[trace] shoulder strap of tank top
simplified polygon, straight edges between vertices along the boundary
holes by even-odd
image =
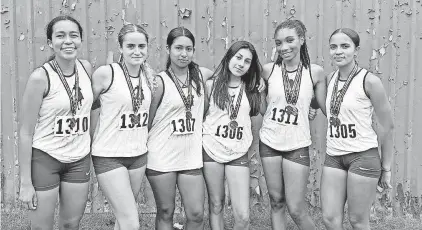
[[[49,95],[50,89],[50,84],[51,86],[49,74],[47,70],[44,66],[45,65],[41,66],[41,68],[45,71],[47,79],[47,89],[45,93],[43,94],[43,98],[47,97],[48,93]]]
[[[310,63],[308,69],[311,82],[314,90],[315,90],[315,85],[313,80],[311,68],[311,64]]]
[[[81,59],[77,59],[80,64],[83,68],[89,79],[91,82],[91,77],[88,73],[84,65],[80,60]]]
[[[337,69],[336,72],[335,70],[331,77],[329,81],[328,81],[326,86],[328,89],[328,87],[336,74],[338,71]]]
[[[162,94],[160,96],[159,103],[158,101],[157,110],[160,106],[165,93],[165,84],[163,79],[161,75],[159,73],[158,75],[157,73],[156,78],[159,78],[160,79],[162,84],[163,90]]]
[[[105,93],[108,92],[112,85],[114,81],[114,69],[112,64],[109,64],[109,65],[111,69],[112,74],[111,76],[111,80],[110,84],[107,89],[100,93],[103,94]]]
[[[268,82],[270,78],[271,77],[273,72],[276,65],[276,63],[274,63],[271,71],[267,81]]]

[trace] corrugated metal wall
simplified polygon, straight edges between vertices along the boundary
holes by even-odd
[[[166,59],[165,40],[169,30],[179,25],[189,28],[196,36],[196,60],[200,65],[213,68],[217,65],[228,47],[235,40],[249,40],[255,45],[262,63],[268,63],[274,53],[273,31],[276,24],[288,18],[294,18],[303,20],[308,30],[307,36],[312,62],[323,65],[327,74],[333,70],[328,53],[328,37],[337,27],[351,27],[360,33],[362,43],[359,58],[360,65],[370,69],[381,77],[393,108],[395,125],[394,142],[393,190],[391,193],[393,210],[398,214],[408,213],[420,218],[422,207],[422,140],[422,120],[418,119],[422,111],[422,81],[416,77],[422,70],[422,4],[420,0],[247,0],[201,0],[159,0],[155,1],[143,0],[64,0],[58,1],[48,0],[3,0],[1,6],[1,144],[1,194],[2,206],[9,208],[16,204],[19,181],[17,156],[18,150],[19,105],[27,79],[33,69],[43,63],[50,54],[46,41],[45,28],[50,19],[60,14],[71,14],[81,22],[84,29],[82,57],[87,59],[96,67],[105,63],[108,51],[117,52],[117,34],[124,21],[142,24],[151,35],[149,47],[149,61],[158,71],[163,67]],[[324,116],[318,116],[312,127],[313,141],[312,156],[313,160],[308,196],[312,205],[318,205],[320,171],[324,156],[325,135]],[[253,204],[267,203],[268,200],[257,153],[257,140],[255,140],[250,152],[253,167],[252,174]],[[87,212],[108,212],[109,208],[99,190],[94,177]],[[144,212],[154,211],[154,205],[151,190],[147,188],[141,192],[140,206]],[[256,135],[261,122],[257,117],[254,121],[254,131]],[[381,195],[379,200],[386,200]]]

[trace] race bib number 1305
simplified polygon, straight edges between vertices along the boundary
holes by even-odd
[[[79,135],[83,134],[89,130],[89,126],[90,124],[88,115],[77,115],[75,116],[56,116],[54,130],[54,136],[64,136]]]

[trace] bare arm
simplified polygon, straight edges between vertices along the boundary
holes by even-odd
[[[210,80],[214,73],[209,69],[204,67],[201,67],[199,68],[201,72],[203,77],[204,87],[205,96],[204,99],[204,113],[203,115],[204,119],[209,106],[209,99],[210,89],[212,88],[207,87],[208,81]]]
[[[153,92],[149,112],[148,130],[150,130],[152,128],[152,124],[156,114],[156,112],[161,102],[164,92],[164,84],[162,79],[161,76],[157,75],[156,78],[157,78],[156,83],[157,81],[157,87],[155,91]]]
[[[48,82],[46,72],[41,68],[37,68],[31,75],[28,80],[23,96],[22,105],[21,120],[19,149],[19,153],[18,157],[19,161],[20,177],[20,199],[25,203],[27,203],[30,209],[34,209],[36,206],[36,201],[34,201],[35,193],[32,182],[31,168],[32,152],[32,144],[34,131],[38,118],[44,95],[48,89]]]
[[[379,134],[380,140],[381,151],[382,165],[382,175],[380,181],[380,186],[384,188],[384,189],[391,188],[390,182],[391,176],[391,170],[393,147],[393,140],[392,135],[394,127],[391,108],[389,101],[382,83],[379,77],[376,76],[369,72],[365,80],[365,90],[370,99],[373,106],[378,119],[380,125],[381,125]]]
[[[206,82],[205,86],[205,90],[206,94],[205,97],[204,114],[204,120],[205,120],[210,104],[212,90],[213,84],[214,83],[213,79],[208,79]]]
[[[273,67],[276,64],[273,62],[269,63],[268,63],[263,66],[262,78],[264,82],[267,86],[264,88],[267,90],[262,90],[264,91],[260,92],[261,98],[261,102],[260,111],[261,115],[264,115],[267,109],[267,104],[266,97],[268,93],[268,80],[271,74]]]
[[[91,138],[93,135],[95,130],[99,115],[99,98],[100,94],[104,92],[109,88],[111,83],[112,83],[112,70],[110,66],[106,65],[107,66],[102,66],[97,69],[92,75],[92,85],[93,97],[94,103],[92,111],[91,109],[90,124],[90,130]]]
[[[327,89],[326,78],[324,74],[324,71],[322,67],[318,65],[312,64],[311,70],[312,72],[312,79],[314,83],[315,94],[315,98],[318,106],[320,108],[324,115],[326,115],[326,97]]]

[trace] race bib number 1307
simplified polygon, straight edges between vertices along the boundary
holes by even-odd
[[[171,121],[171,127],[173,136],[174,135],[183,135],[192,134],[195,130],[195,118],[188,119],[186,118],[179,118],[181,119],[176,119]]]
[[[54,130],[54,136],[64,136],[79,135],[83,134],[89,130],[89,126],[90,124],[88,115],[77,115],[75,116],[56,116]]]

